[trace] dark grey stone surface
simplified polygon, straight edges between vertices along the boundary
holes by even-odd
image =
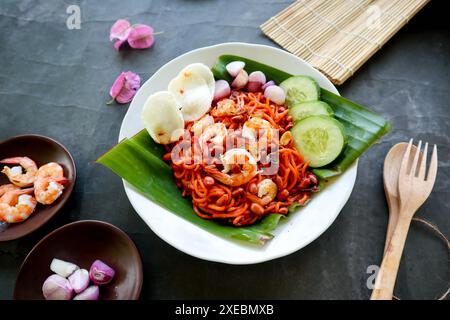
[[[418,213],[439,226],[444,233],[450,235],[450,112],[450,35],[448,19],[443,6],[444,1],[431,3],[394,37],[344,85],[338,88],[343,95],[358,102],[383,115],[393,124],[392,132],[360,158],[357,181],[351,197],[334,224],[317,240],[302,250],[284,258],[252,266],[232,266],[199,260],[176,250],[158,238],[135,213],[128,201],[119,178],[93,161],[116,142],[121,122],[128,106],[106,106],[108,91],[115,77],[123,70],[131,70],[140,74],[144,80],[166,62],[189,50],[222,42],[237,41],[275,45],[260,32],[259,25],[292,2],[283,0],[221,1],[204,0],[154,1],[133,0],[123,1],[68,1],[2,0],[0,6],[0,140],[19,134],[34,133],[50,136],[66,145],[75,158],[79,174],[73,196],[59,215],[44,227],[25,238],[0,244],[0,299],[11,299],[18,268],[29,251],[44,235],[62,225],[79,219],[99,219],[115,224],[129,234],[141,252],[145,272],[142,299],[168,298],[366,299],[371,295],[366,285],[368,266],[380,263],[387,219],[387,212],[381,179],[384,156],[392,145],[411,137],[424,139],[439,146],[439,173],[433,193]],[[423,227],[413,224],[408,239],[396,291],[403,298],[434,298],[448,286],[450,273],[446,247]],[[124,17],[137,22],[150,24],[158,31],[164,31],[152,49],[115,52],[108,40],[109,28],[115,20]],[[81,8],[82,30],[66,29],[66,7],[70,4],[79,4]]]

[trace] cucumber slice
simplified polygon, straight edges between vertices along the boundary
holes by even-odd
[[[299,121],[307,117],[315,115],[334,116],[334,113],[331,107],[327,103],[320,101],[311,101],[309,102],[305,102],[297,104],[289,108],[289,115],[293,117],[294,122]]]
[[[322,167],[330,163],[336,159],[345,147],[347,140],[343,125],[337,120],[331,117],[319,115],[321,116],[311,116],[297,122],[291,130],[294,140],[294,144],[297,150],[299,151],[306,161],[310,161],[310,166],[315,168]]]
[[[280,87],[285,91],[286,95],[286,102],[288,106],[292,106],[298,103],[310,101],[319,100],[320,96],[320,88],[316,81],[312,78],[308,76],[294,76],[287,79],[280,84]]]

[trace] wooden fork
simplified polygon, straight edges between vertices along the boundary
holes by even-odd
[[[432,190],[436,178],[438,162],[437,157],[437,147],[434,145],[433,151],[427,177],[425,179],[428,143],[425,144],[422,158],[418,167],[420,151],[422,142],[420,140],[410,168],[408,166],[413,140],[411,139],[403,157],[399,174],[399,182],[398,187],[400,203],[400,208],[398,222],[389,245],[383,259],[375,284],[375,288],[372,293],[371,300],[391,300],[393,295],[394,288],[401,257],[411,221],[415,213],[428,197]]]

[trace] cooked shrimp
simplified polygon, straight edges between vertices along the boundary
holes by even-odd
[[[9,158],[1,160],[0,163],[9,164],[17,164],[20,166],[15,166],[11,168],[7,166],[3,168],[2,172],[7,175],[8,179],[14,184],[20,187],[25,187],[32,186],[36,178],[36,174],[38,170],[36,163],[31,159],[27,157],[12,157],[14,158]],[[25,169],[26,173],[22,173],[22,168]]]
[[[222,164],[224,168],[221,173],[216,167],[205,167],[205,171],[207,172],[216,179],[224,184],[231,186],[239,186],[246,183],[252,179],[258,172],[257,163],[253,156],[245,149],[241,149],[235,148],[227,151],[221,158]],[[240,172],[235,172],[238,166]],[[230,170],[233,173],[229,174]]]
[[[275,198],[277,194],[278,189],[276,184],[270,179],[265,179],[260,182],[259,182],[257,186],[258,190],[258,197],[261,198],[262,205],[266,205],[273,201]]]
[[[0,187],[0,197],[4,195],[5,194],[10,191],[18,190],[21,188],[13,184],[6,184],[1,186]]]
[[[245,107],[244,109],[243,103],[237,103],[234,101],[230,99],[223,99],[223,100],[218,101],[215,109],[211,110],[211,115],[214,116],[232,116],[241,114],[245,112]]]
[[[209,115],[204,115],[200,120],[196,121],[195,122],[192,126],[190,130],[193,132],[195,136],[200,136],[204,129],[209,126],[214,124],[214,119],[213,117]]]
[[[199,139],[200,144],[201,148],[206,143],[210,142],[216,145],[221,145],[223,142],[227,135],[227,131],[226,126],[222,123],[215,123],[215,124],[207,126],[204,130]]]
[[[18,190],[21,188],[13,184],[7,184],[5,185],[0,186],[0,199],[5,194],[11,191]],[[0,232],[4,231],[7,228],[8,224],[8,223],[4,221],[0,218]]]
[[[51,162],[47,164],[40,167],[37,173],[37,178],[34,184],[36,200],[40,203],[48,205],[56,201],[62,193],[64,188],[63,184],[69,182],[64,176],[64,172],[62,166],[54,162]]]
[[[269,122],[263,119],[256,117],[252,117],[244,123],[242,131],[242,136],[248,138],[252,140],[257,140],[258,137],[262,137],[264,136],[268,138],[270,140],[273,135],[273,128]]]
[[[9,223],[14,223],[21,222],[27,219],[34,211],[37,204],[36,199],[29,194],[35,189],[31,188],[26,189],[18,190],[13,190],[6,193],[0,198],[0,220]]]
[[[35,192],[36,200],[40,203],[47,205],[51,204],[59,198],[62,193],[64,189],[63,183],[64,184],[68,182],[67,178],[62,177],[56,178],[48,177],[46,178],[40,178],[36,179],[34,186],[35,188]]]
[[[64,176],[64,172],[62,167],[58,163],[52,162],[50,162],[40,167],[37,173],[37,178],[60,178]]]
[[[257,117],[252,117],[244,123],[242,131],[242,136],[249,139],[250,151],[257,161],[261,161],[262,151],[267,150],[271,143],[274,138],[277,138],[275,129],[271,125],[268,121]]]

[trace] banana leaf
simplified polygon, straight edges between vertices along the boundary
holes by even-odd
[[[335,118],[343,124],[348,138],[348,143],[346,147],[338,158],[330,164],[324,167],[313,169],[314,173],[322,180],[326,180],[330,178],[341,174],[359,157],[367,150],[380,138],[390,130],[390,124],[378,114],[368,110],[360,105],[347,99],[333,93],[325,89],[321,88],[321,100],[329,104],[333,109],[335,114]],[[253,60],[238,56],[232,55],[223,55],[219,57],[217,64],[211,69],[216,79],[232,80],[225,67],[230,62],[239,60],[245,62],[245,70],[249,73],[259,70],[263,72],[268,80],[273,80],[278,84],[292,76],[291,74]]]
[[[125,139],[102,156],[96,161],[112,170],[149,199],[164,208],[200,227],[212,233],[225,238],[240,240],[259,245],[274,237],[270,232],[275,229],[282,215],[276,214],[269,215],[256,224],[248,227],[234,227],[203,219],[197,216],[192,208],[192,203],[190,199],[182,197],[180,191],[174,183],[172,169],[161,158],[164,152],[162,146],[155,143],[145,129],[132,137]]]

